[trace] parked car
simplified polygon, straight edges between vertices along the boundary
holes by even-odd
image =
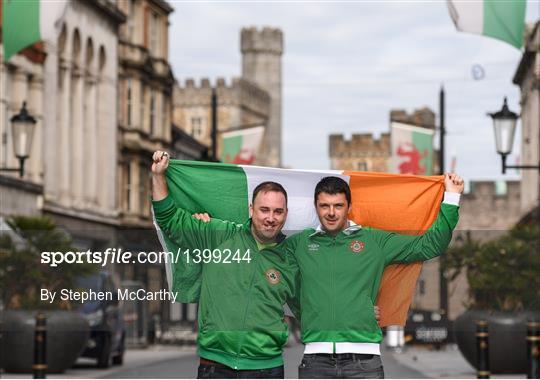
[[[86,317],[90,325],[91,331],[87,346],[81,356],[95,358],[99,368],[108,368],[111,364],[120,365],[123,363],[123,359],[125,348],[125,331],[124,320],[118,297],[118,289],[110,273],[103,271],[97,274],[80,278],[77,280],[78,288],[96,292],[108,292],[112,299],[98,300],[92,300],[82,303],[78,310],[82,314]]]

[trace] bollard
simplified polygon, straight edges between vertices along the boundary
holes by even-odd
[[[489,351],[488,330],[488,326],[487,321],[483,320],[477,320],[476,323],[476,331],[477,353],[477,379],[490,379],[489,362]]]
[[[36,317],[35,337],[34,342],[34,354],[33,377],[35,379],[42,379],[46,378],[47,367],[46,360],[46,316],[43,312],[39,312]]]
[[[527,322],[527,364],[528,362],[527,371],[527,378],[532,379],[536,379],[540,378],[540,322],[530,321],[532,322]]]

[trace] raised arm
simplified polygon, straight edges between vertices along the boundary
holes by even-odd
[[[193,217],[187,210],[177,206],[171,194],[169,194],[165,173],[169,164],[169,155],[165,152],[161,151],[157,151],[153,153],[152,176],[152,191],[154,215],[158,225],[165,234],[182,248],[187,249],[211,249],[215,248],[224,241],[228,239],[238,230],[239,226],[235,223],[230,222],[217,219],[213,219],[208,223]]]

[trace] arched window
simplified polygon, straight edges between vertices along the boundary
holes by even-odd
[[[93,64],[94,52],[92,39],[89,36],[86,43],[86,57],[85,61],[86,69],[90,72],[92,72],[94,68],[93,69]]]
[[[80,66],[80,61],[81,41],[80,34],[78,29],[75,29],[73,37],[72,46],[72,60],[75,65]]]
[[[99,74],[102,74],[106,64],[106,54],[105,49],[103,45],[101,45],[99,51],[99,67],[98,65]]]
[[[58,38],[58,57],[63,57],[65,53],[66,44],[67,38],[67,27],[65,23],[62,25],[62,29],[60,34]]]

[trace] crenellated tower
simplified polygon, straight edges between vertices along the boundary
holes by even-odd
[[[242,77],[257,84],[269,93],[271,98],[270,113],[257,164],[262,165],[276,167],[282,166],[281,147],[282,103],[282,66],[281,59],[283,52],[283,32],[279,29],[266,27],[261,30],[253,27],[241,29]]]

